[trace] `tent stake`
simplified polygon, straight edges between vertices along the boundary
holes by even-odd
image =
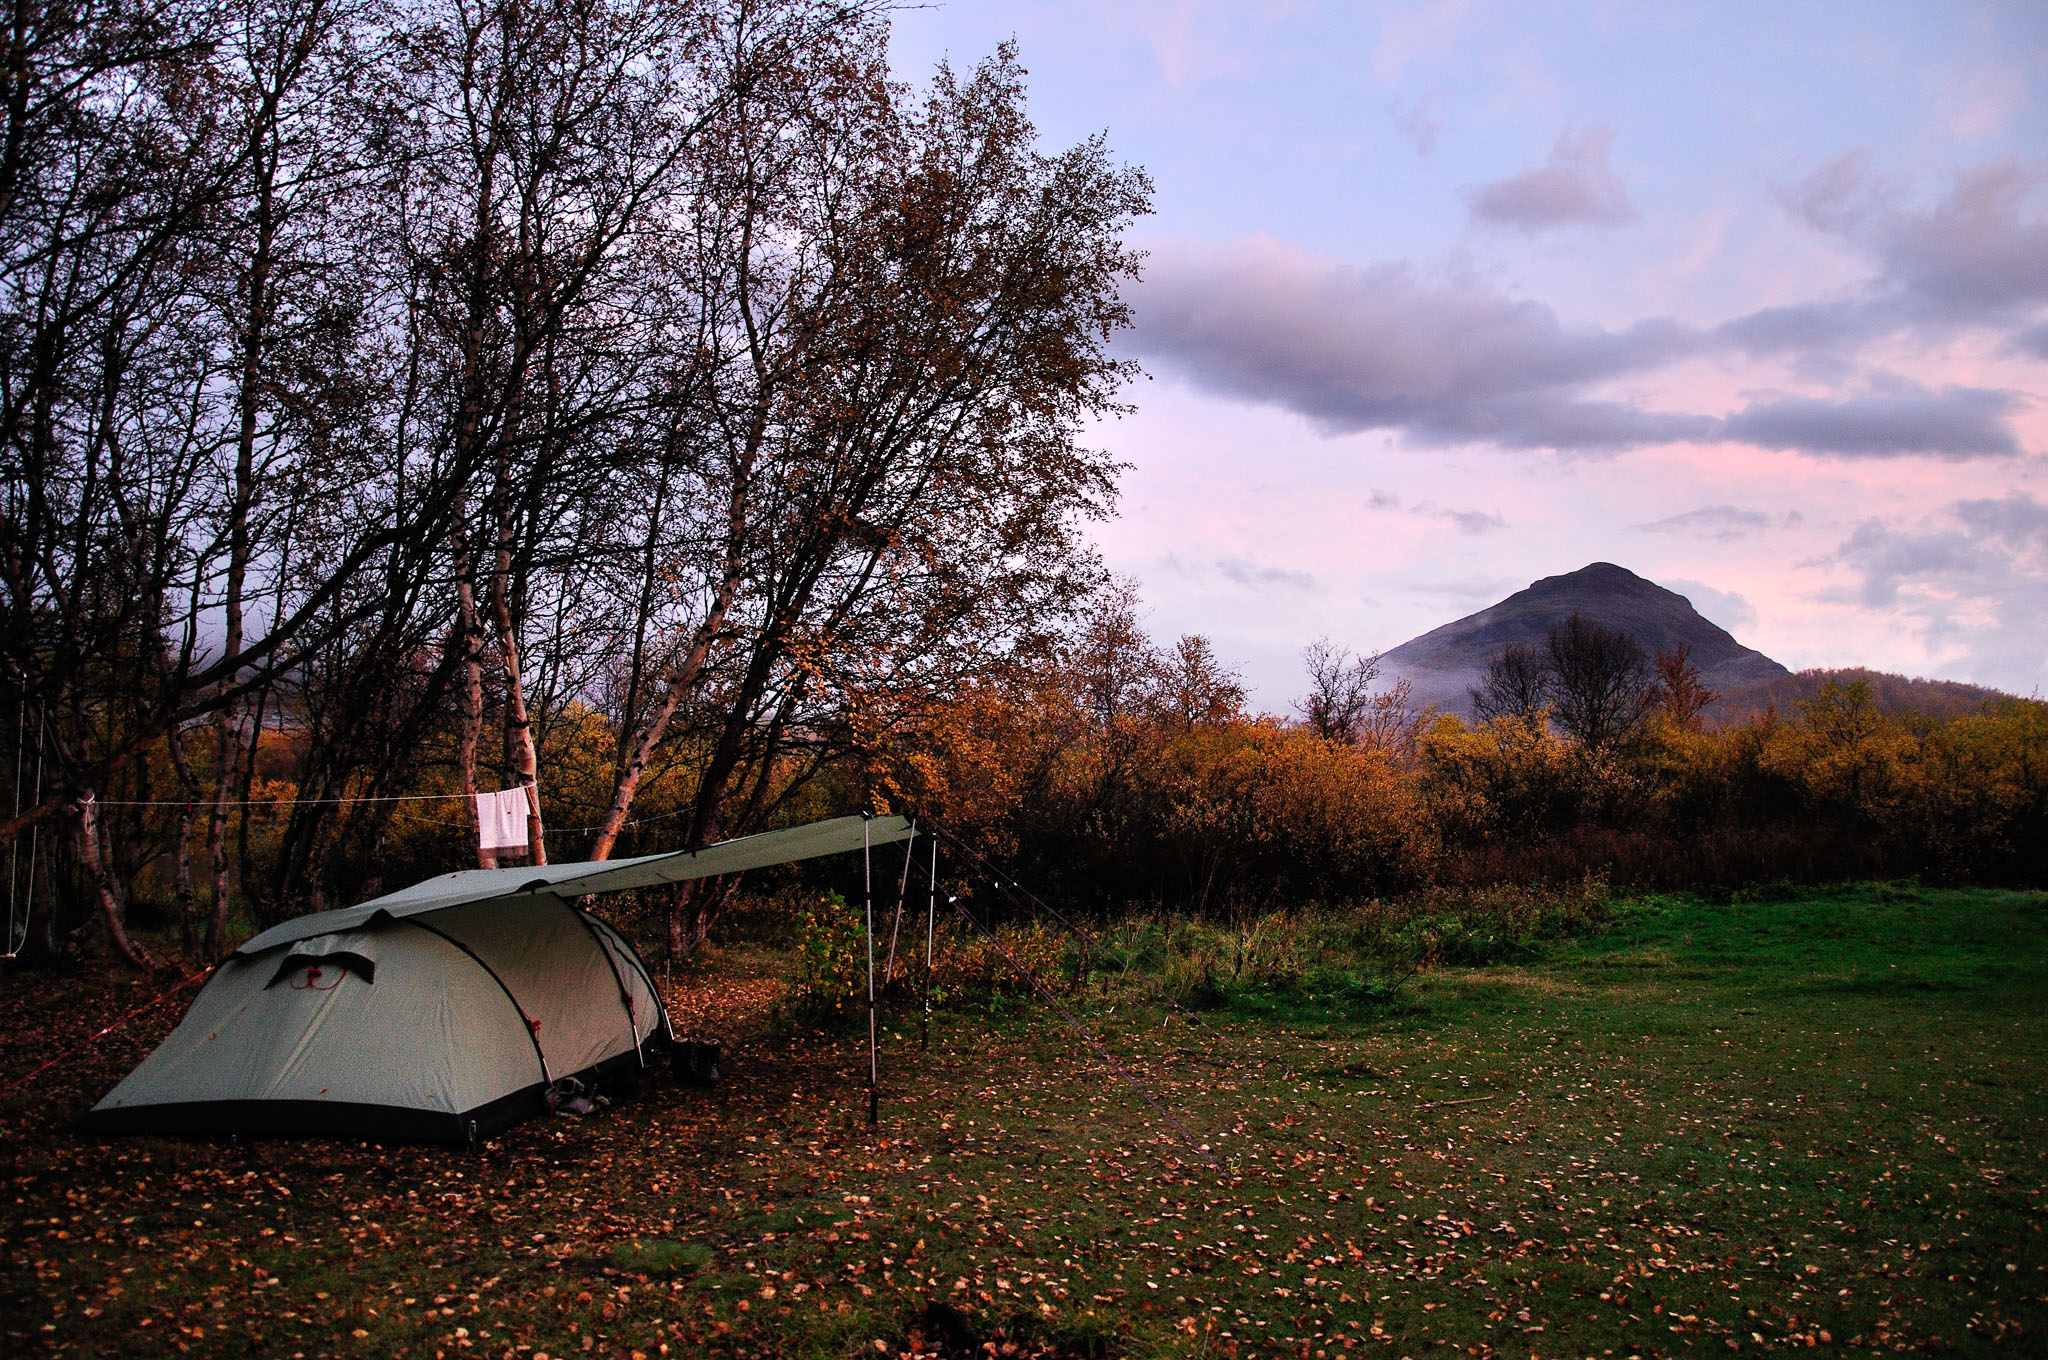
[[[936,835],[932,836],[927,923],[927,953],[923,975],[923,1012],[921,1050],[928,1052],[931,1010],[931,982],[934,958],[933,944],[935,925],[936,886],[938,842]]]
[[[868,1087],[868,1122],[872,1126],[878,1122],[878,1034],[874,972],[874,931],[871,852],[867,823],[864,818],[863,827],[868,1020],[870,1043],[870,1079]]]

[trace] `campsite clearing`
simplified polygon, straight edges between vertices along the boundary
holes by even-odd
[[[1112,1354],[1334,1354],[1697,1355],[1812,1346],[2020,1353],[2048,1343],[2048,900],[2037,894],[1872,888],[1716,904],[1689,899],[1636,902],[1607,933],[1514,966],[1432,971],[1390,1005],[1360,1015],[1301,999],[1174,1019],[1134,989],[1087,1002],[1087,1021],[1225,1168],[1218,1176],[1041,1008],[944,1016],[922,1062],[908,1017],[892,1017],[881,1128],[865,1127],[860,1044],[849,1034],[768,1039],[758,1025],[782,957],[736,948],[672,1000],[679,1023],[736,1039],[729,1081],[708,1094],[652,1082],[638,1100],[587,1120],[542,1120],[507,1131],[477,1156],[446,1146],[307,1141],[90,1140],[62,1131],[172,1026],[175,1001],[0,1102],[0,1133],[10,1150],[0,1341],[9,1352],[231,1355],[851,1355],[939,1341],[935,1299],[1010,1339]],[[0,992],[0,1081],[10,1082],[169,983],[14,975]]]

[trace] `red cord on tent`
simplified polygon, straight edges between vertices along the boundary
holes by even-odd
[[[146,1011],[158,1005],[196,981],[202,980],[216,970],[212,965],[188,976],[163,993],[128,1012],[90,1036],[82,1043],[38,1067],[0,1092],[0,1098],[13,1095],[43,1073],[76,1055]]]

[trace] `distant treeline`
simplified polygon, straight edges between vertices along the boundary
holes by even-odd
[[[1811,695],[1727,724],[1707,721],[1719,701],[1682,657],[1643,657],[1626,638],[1577,619],[1551,636],[1590,693],[1572,694],[1548,656],[1497,657],[1492,679],[1514,680],[1518,660],[1537,673],[1521,709],[1479,693],[1479,722],[1409,708],[1402,687],[1376,687],[1373,662],[1319,645],[1309,649],[1310,687],[1291,721],[1243,713],[1241,687],[1215,667],[1199,637],[1156,651],[1118,608],[1100,609],[1063,666],[1046,669],[1031,684],[981,688],[940,712],[895,767],[913,794],[1065,901],[1112,912],[1137,903],[1228,912],[1401,894],[1426,887],[1574,883],[1593,876],[1625,887],[1710,889],[1764,881],[1916,876],[1943,882],[2048,882],[2048,704],[2000,695],[1930,713],[1897,702],[1927,690],[1860,679],[1814,678]],[[1619,679],[1570,649],[1579,641],[1620,649]]]
[[[1764,684],[1727,692],[1714,707],[1711,720],[1718,725],[1751,721],[1772,708],[1782,715],[1795,712],[1800,705],[1816,699],[1825,685],[1844,687],[1861,684],[1878,710],[1888,714],[1916,714],[1927,719],[1972,716],[2012,696],[1977,684],[1915,677],[1857,667],[1847,668],[1819,668],[1800,671]]]

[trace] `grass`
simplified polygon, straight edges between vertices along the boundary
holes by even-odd
[[[1674,898],[1623,903],[1600,934],[1515,948],[1505,962],[1429,968],[1390,990],[1376,964],[1318,966],[1284,985],[1230,988],[1199,1016],[1163,1007],[1131,976],[1077,1003],[1089,1025],[1221,1172],[1041,1008],[1004,1019],[943,1015],[927,1059],[903,1041],[886,1053],[882,1125],[865,1127],[864,1054],[843,1034],[798,1031],[735,1046],[728,1083],[710,1094],[651,1084],[643,1098],[591,1120],[534,1122],[471,1155],[454,1149],[316,1142],[91,1142],[59,1128],[138,1056],[147,1035],[93,1053],[58,1091],[0,1103],[10,1158],[0,1339],[11,1353],[327,1355],[846,1355],[941,1345],[943,1303],[987,1339],[1030,1353],[1150,1355],[1700,1355],[1778,1349],[1938,1349],[1999,1356],[2048,1350],[2048,900],[2038,894],[1880,886],[1717,903]],[[80,1032],[130,993],[23,976],[5,983],[12,1015],[73,1013]],[[6,1077],[35,1064],[10,1049]]]
[[[689,1275],[698,1273],[712,1262],[714,1254],[710,1247],[700,1242],[681,1242],[663,1239],[644,1241],[637,1239],[615,1245],[610,1254],[611,1263],[624,1272],[648,1276]]]

